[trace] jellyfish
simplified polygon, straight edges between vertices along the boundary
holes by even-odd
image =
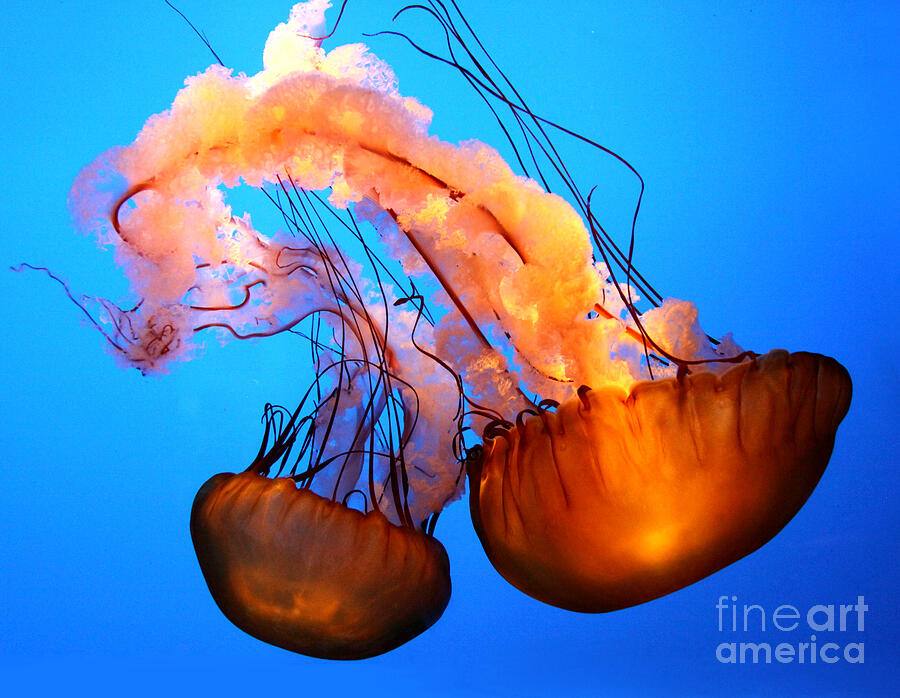
[[[322,286],[311,315],[330,317],[346,334],[331,346],[325,332],[310,337],[319,374],[293,413],[269,403],[264,410],[264,436],[257,456],[244,472],[215,474],[197,493],[190,517],[191,536],[202,572],[217,605],[235,625],[258,639],[305,655],[328,659],[362,659],[389,651],[415,637],[438,620],[449,602],[451,586],[447,552],[433,534],[439,505],[456,491],[462,474],[458,466],[455,480],[427,470],[428,443],[413,438],[418,417],[451,424],[452,419],[440,419],[441,404],[420,405],[421,378],[403,379],[420,361],[403,355],[403,347],[392,341],[394,329],[379,321],[352,278],[340,266],[341,252],[314,248],[301,251],[282,247],[278,252],[285,272]],[[424,476],[443,481],[439,492],[421,482]],[[440,380],[430,380],[431,389],[443,395]]]
[[[110,149],[81,172],[72,189],[71,206],[77,225],[113,247],[139,301],[127,310],[101,298],[84,302],[118,359],[149,374],[200,354],[203,333],[215,332],[222,341],[296,333],[305,336],[317,377],[295,410],[266,405],[260,453],[244,472],[217,474],[202,487],[193,504],[191,530],[200,566],[214,599],[230,621],[261,640],[312,656],[347,659],[388,652],[438,620],[451,594],[447,553],[433,535],[440,510],[462,496],[467,476],[472,522],[490,561],[511,584],[541,601],[581,612],[611,611],[647,601],[699,580],[762,546],[796,514],[820,479],[850,399],[850,376],[835,360],[814,354],[745,351],[731,337],[707,338],[692,303],[660,296],[598,222],[590,200],[571,180],[552,143],[551,132],[577,137],[533,113],[505,77],[476,55],[477,39],[440,1],[407,9],[430,13],[446,33],[451,58],[429,55],[452,66],[512,123],[506,130],[523,174],[517,173],[494,148],[476,141],[454,145],[429,134],[431,110],[403,93],[391,68],[361,43],[323,49],[325,0],[297,4],[266,41],[263,70],[249,77],[216,65],[188,79],[168,110],[149,119],[131,145]],[[281,214],[288,232],[263,233],[226,203],[226,191],[241,184],[262,188]],[[351,256],[328,230],[341,225],[358,246]],[[550,190],[548,162],[571,195],[568,200]],[[396,277],[374,251],[377,243],[402,266]],[[371,223],[375,240],[357,222]]]

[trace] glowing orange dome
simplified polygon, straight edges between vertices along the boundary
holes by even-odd
[[[417,636],[440,618],[450,598],[449,560],[441,543],[424,533],[392,524],[379,512],[362,513],[297,487],[292,478],[266,478],[249,471],[236,475],[228,473],[215,475],[198,491],[191,513],[191,534],[201,569],[214,599],[227,618],[244,631],[265,642],[309,656],[332,659],[361,659],[387,652]]]
[[[498,571],[517,588],[546,603],[580,612],[606,612],[645,602],[689,585],[756,550],[781,530],[808,499],[828,463],[838,425],[850,407],[851,379],[842,365],[823,355],[776,350],[718,376],[708,373],[635,384],[629,393],[613,388],[585,392],[560,406],[555,413],[543,413],[486,440],[482,455],[469,463],[471,516],[486,553]]]

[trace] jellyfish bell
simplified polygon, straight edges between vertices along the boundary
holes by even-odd
[[[268,478],[249,471],[238,474],[224,473],[213,476],[198,492],[191,513],[191,533],[199,564],[212,596],[223,613],[234,625],[263,642],[312,657],[344,660],[363,659],[390,651],[420,634],[440,618],[450,599],[449,559],[441,543],[423,531],[393,524],[380,511],[361,512],[299,487],[291,477]]]
[[[709,372],[634,384],[629,391],[614,387],[583,391],[553,412],[543,411],[511,425],[495,426],[469,463],[471,516],[476,530],[492,565],[514,586],[545,603],[580,612],[612,611],[649,601],[698,581],[761,547],[784,527],[809,498],[829,461],[838,425],[848,410],[852,384],[845,368],[827,356],[776,350],[738,365],[719,376]]]

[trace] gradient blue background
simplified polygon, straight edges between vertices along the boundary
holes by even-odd
[[[465,2],[468,17],[535,110],[613,148],[634,163],[648,182],[635,257],[640,268],[665,294],[695,301],[710,334],[732,331],[744,347],[818,351],[839,358],[854,377],[854,399],[823,481],[795,520],[765,548],[686,590],[636,608],[608,615],[577,615],[542,605],[509,587],[490,567],[471,528],[465,503],[454,503],[442,517],[437,530],[451,557],[454,591],[447,613],[433,629],[388,656],[351,664],[310,660],[260,643],[232,627],[213,605],[195,561],[188,532],[188,514],[195,491],[212,473],[243,468],[258,446],[260,408],[265,401],[293,402],[308,378],[297,341],[235,342],[156,380],[119,368],[56,285],[42,275],[0,273],[3,325],[0,509],[0,684],[16,695],[144,694],[365,695],[887,695],[896,691],[900,642],[898,603],[898,282],[898,14],[896,2],[611,3]],[[0,191],[5,266],[23,260],[52,267],[78,291],[122,298],[127,289],[109,254],[72,232],[65,203],[69,187],[80,168],[109,146],[130,142],[148,116],[167,107],[184,77],[207,67],[211,56],[181,20],[161,2],[7,3],[0,31],[0,60],[5,83],[0,132],[4,184]],[[717,631],[716,598],[729,594],[763,606],[849,603],[862,593],[868,604],[864,664],[721,666],[714,647],[724,639],[782,641],[777,633],[729,635]],[[476,137],[499,146],[499,132],[470,90],[447,69],[423,60],[396,38],[369,43],[396,68],[403,93],[417,96],[436,111],[433,132],[450,141]],[[289,0],[209,2],[182,0],[178,5],[206,34],[230,67],[255,73],[268,31],[287,16]],[[564,154],[582,186],[599,185],[595,200],[602,221],[624,242],[636,190],[634,180],[608,157],[570,144]],[[386,27],[400,2],[351,2],[334,46]],[[402,27],[438,47],[434,29],[410,18]]]

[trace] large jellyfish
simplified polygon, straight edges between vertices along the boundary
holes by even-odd
[[[391,650],[438,620],[450,596],[448,555],[433,536],[437,514],[463,492],[467,470],[473,523],[493,565],[514,586],[547,603],[585,612],[609,611],[650,600],[691,583],[759,548],[786,524],[806,501],[827,465],[838,425],[849,407],[851,380],[841,365],[825,356],[776,350],[762,356],[704,335],[694,305],[658,295],[600,225],[586,196],[569,179],[549,136],[559,128],[532,114],[515,90],[473,53],[453,15],[439,1],[426,8],[446,32],[452,65],[521,132],[520,176],[490,146],[474,141],[453,145],[428,134],[431,110],[400,92],[392,69],[359,43],[323,50],[325,0],[296,5],[266,41],[263,71],[248,77],[217,64],[188,80],[167,111],[151,117],[130,146],[111,149],[81,173],[70,200],[78,224],[112,246],[140,302],[125,310],[101,298],[84,303],[117,357],[148,374],[199,354],[198,334],[216,332],[222,340],[295,332],[305,336],[318,377],[294,411],[268,404],[260,453],[244,473],[215,475],[198,492],[190,522],[195,548],[211,593],[229,620],[261,640],[313,656],[355,659]],[[241,184],[262,188],[282,213],[287,232],[259,232],[248,214],[235,215],[224,191]],[[551,192],[537,160],[561,176],[571,201]],[[396,276],[373,252],[381,244],[403,268]],[[351,255],[328,230],[344,226],[357,251]],[[357,220],[373,224],[377,240]]]

